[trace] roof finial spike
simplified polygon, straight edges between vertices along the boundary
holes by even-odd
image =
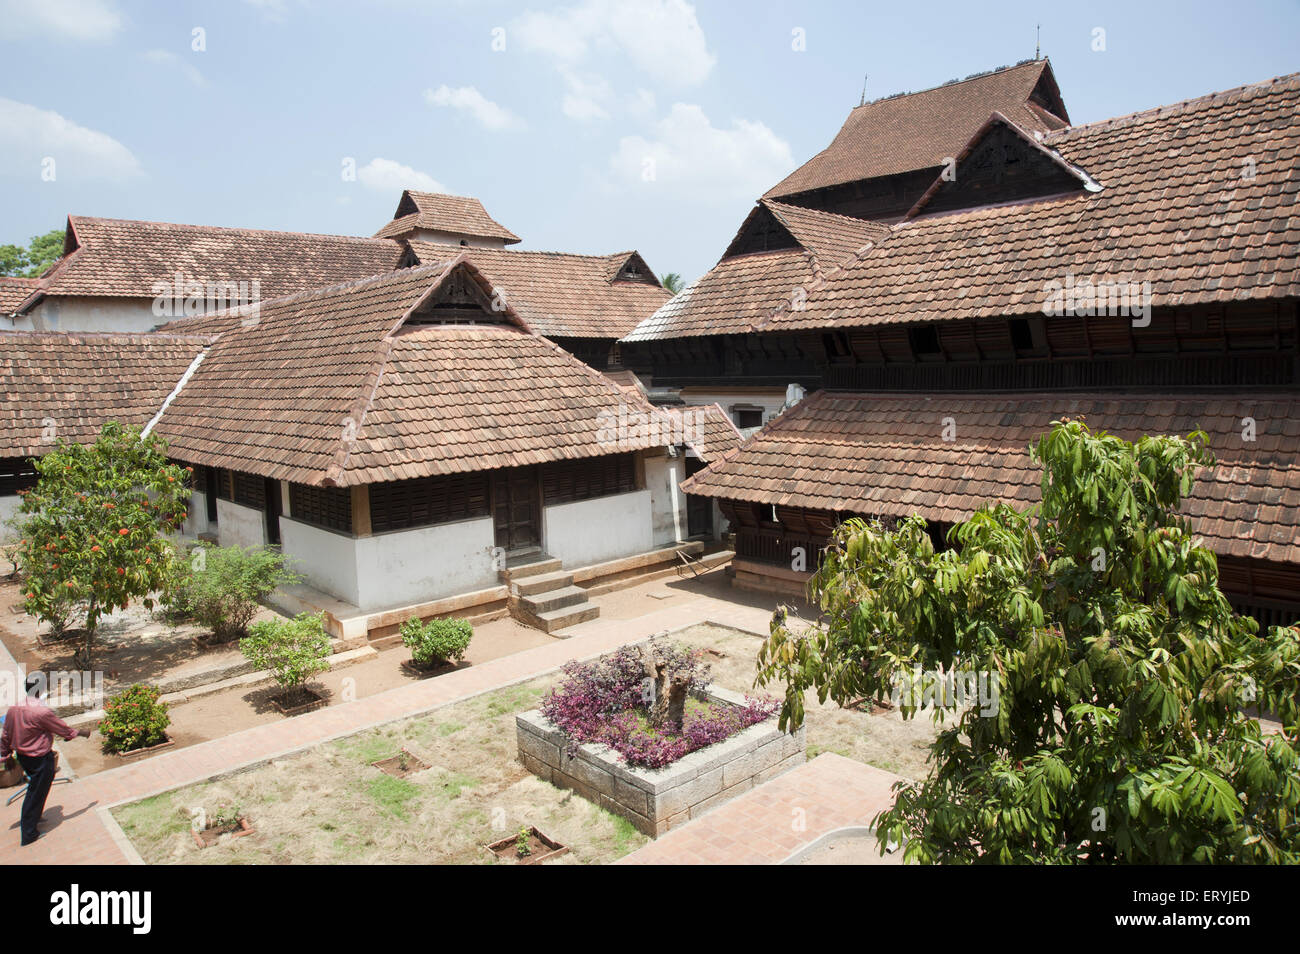
[[[1041,47],[1040,43],[1041,24],[1036,24],[1036,39],[1035,60],[1041,59],[1040,54]]]
[[[864,82],[861,96],[859,106],[865,105],[865,96],[869,74],[864,74]]]

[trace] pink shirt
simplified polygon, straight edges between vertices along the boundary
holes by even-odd
[[[29,699],[23,704],[11,706],[7,711],[0,739],[0,759],[8,758],[11,753],[15,751],[24,756],[37,757],[47,754],[52,749],[52,735],[57,734],[69,741],[76,738],[77,732],[60,719],[52,710],[36,701]]]

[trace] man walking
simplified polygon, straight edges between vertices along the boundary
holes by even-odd
[[[26,698],[8,709],[0,738],[0,759],[7,761],[15,753],[29,781],[21,813],[21,845],[26,846],[36,841],[39,836],[37,825],[42,816],[47,796],[56,771],[56,758],[52,748],[52,736],[56,734],[69,741],[79,736],[88,738],[91,733],[89,729],[74,730],[41,702],[46,681],[44,674],[34,673],[26,677]]]

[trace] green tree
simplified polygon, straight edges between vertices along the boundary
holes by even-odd
[[[661,283],[663,287],[674,295],[678,294],[684,288],[685,283],[680,273],[671,272],[666,274],[662,278]]]
[[[63,229],[55,229],[45,234],[33,237],[27,248],[13,244],[0,246],[0,276],[35,277],[42,273],[62,255],[65,234]]]
[[[1192,488],[1196,467],[1210,462],[1203,435],[1143,438],[1135,445],[1069,421],[1057,424],[1030,451],[1043,468],[1041,504],[1022,512],[1003,505],[985,507],[950,533],[954,548],[936,553],[923,520],[914,516],[892,529],[852,519],[840,528],[809,588],[828,618],[827,629],[795,634],[779,612],[759,655],[759,682],[787,681],[781,724],[801,724],[805,689],[839,702],[884,696],[915,671],[997,674],[997,704],[958,708],[959,717],[936,735],[927,779],[896,786],[896,802],[875,820],[882,842],[906,842],[906,859],[919,862],[1069,863],[1300,862],[1300,767],[1297,760],[1297,716],[1300,711],[1300,628],[1273,627],[1260,636],[1254,620],[1236,615],[1217,586],[1217,559],[1196,540],[1177,510]],[[1264,735],[1251,707],[1277,715],[1282,731]],[[903,695],[901,714],[914,718],[920,699]]]
[[[168,463],[162,440],[114,422],[106,423],[93,446],[59,442],[51,452],[35,460],[38,484],[23,494],[19,510],[20,560],[26,579],[25,611],[49,623],[56,630],[65,625],[71,604],[84,610],[84,637],[76,654],[78,665],[90,668],[96,629],[102,616],[117,607],[125,609],[131,599],[145,596],[145,607],[153,608],[148,594],[162,585],[170,547],[164,535],[178,528],[185,518],[189,494],[187,469]]]

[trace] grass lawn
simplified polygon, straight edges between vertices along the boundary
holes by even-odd
[[[113,815],[148,863],[306,863],[481,864],[494,862],[483,846],[532,825],[570,849],[551,864],[606,863],[628,853],[649,840],[620,818],[530,775],[516,760],[514,713],[534,707],[553,678],[546,677],[437,710],[429,714],[351,736],[234,776],[186,788],[114,809]],[[257,831],[248,837],[223,839],[216,847],[198,850],[189,831],[192,814],[201,807],[211,813],[221,803],[238,805]],[[392,778],[369,764],[396,754],[402,746],[433,768],[405,778]]]
[[[609,863],[648,842],[630,824],[579,797],[535,778],[517,762],[514,714],[535,707],[558,676],[554,674],[317,747],[234,776],[193,786],[114,809],[114,817],[148,863],[408,863],[479,864],[495,862],[483,846],[531,825],[571,849],[552,864]],[[905,723],[895,711],[878,714],[818,704],[814,697],[806,702],[808,756],[830,751],[915,779],[926,774],[926,748],[937,730],[927,716]],[[754,660],[761,638],[726,626],[699,624],[672,638],[704,651],[714,682],[732,690],[753,693]],[[199,851],[188,830],[194,813],[234,803],[257,829],[250,837],[223,838],[217,846]],[[403,778],[393,778],[370,764],[396,755],[403,747],[432,768]],[[779,696],[781,686],[761,690]]]

